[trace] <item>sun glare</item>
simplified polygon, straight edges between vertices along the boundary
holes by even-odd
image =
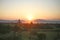
[[[28,15],[27,18],[27,20],[32,21],[33,20],[33,16],[32,15]]]

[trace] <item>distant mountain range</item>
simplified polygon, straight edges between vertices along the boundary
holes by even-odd
[[[60,23],[60,20],[47,20],[41,19],[37,19],[32,22],[39,23]]]
[[[17,23],[19,21],[17,20],[0,20],[0,23]],[[26,21],[22,20],[21,20],[22,23]]]
[[[33,20],[33,23],[59,23],[60,25],[60,20],[47,20],[41,19],[40,19]],[[0,23],[17,23],[19,21],[17,20],[0,20]],[[22,24],[23,23],[27,22],[25,20],[21,20]]]

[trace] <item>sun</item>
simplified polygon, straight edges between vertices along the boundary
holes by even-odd
[[[33,20],[33,16],[32,15],[28,15],[27,18],[27,20],[32,21]]]

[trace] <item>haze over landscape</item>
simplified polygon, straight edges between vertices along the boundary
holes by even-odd
[[[60,20],[60,11],[59,10],[60,6],[59,3],[60,5],[60,0],[0,0],[0,19],[9,20],[16,20],[17,19],[28,20],[28,18],[32,19],[30,18],[35,19],[39,19],[52,20]]]
[[[60,0],[0,0],[0,40],[60,40]]]

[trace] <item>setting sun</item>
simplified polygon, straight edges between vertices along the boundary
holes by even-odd
[[[28,19],[29,21],[33,20],[33,16],[32,15],[28,15],[27,17],[27,21]]]

